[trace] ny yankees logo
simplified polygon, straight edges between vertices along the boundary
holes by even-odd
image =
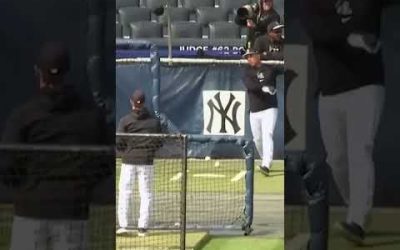
[[[221,120],[220,133],[227,133],[226,125],[228,121],[233,128],[234,133],[237,134],[241,129],[238,122],[237,116],[238,110],[242,103],[236,100],[235,96],[231,93],[227,104],[224,108],[221,99],[220,91],[214,96],[214,98],[209,100],[207,104],[210,110],[210,116],[207,128],[207,132],[211,133],[214,121],[215,116],[214,115],[214,111],[216,111],[221,115]],[[231,112],[231,116],[229,116],[230,110]],[[216,101],[217,105],[215,104],[214,100]]]
[[[344,24],[350,21],[352,17],[353,13],[352,9],[348,0],[337,0],[336,5],[335,3],[336,13],[341,16],[341,22]]]
[[[264,72],[259,72],[257,73],[257,77],[261,83],[262,82],[263,82],[265,78],[264,74],[262,73]]]

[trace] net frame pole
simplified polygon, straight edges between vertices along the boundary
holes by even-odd
[[[249,235],[252,230],[251,226],[253,221],[254,203],[254,147],[254,143],[251,139],[243,145],[243,149],[245,154],[246,160],[246,182],[245,205],[245,222],[242,229],[245,231],[245,235]]]
[[[181,219],[180,217],[181,222],[180,243],[180,248],[181,250],[185,250],[186,248],[186,216],[187,189],[187,151],[188,139],[187,135],[182,135],[182,167],[181,191],[181,209],[180,213]]]
[[[115,152],[114,148],[113,146],[99,145],[71,145],[49,144],[0,144],[0,151],[11,152],[16,151],[39,152],[58,152],[60,153],[65,152],[78,153],[83,151],[88,153],[91,152],[106,151],[111,152]]]
[[[166,1],[166,8],[167,20],[168,38],[168,59],[172,60],[172,31],[171,24],[172,26],[171,19],[171,13],[169,3],[170,2]],[[169,65],[172,65],[172,63],[169,63]]]

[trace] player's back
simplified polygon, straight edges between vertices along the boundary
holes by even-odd
[[[133,139],[125,138],[117,138],[117,144],[119,148],[119,151],[123,151],[122,156],[122,162],[127,164],[148,165],[152,165],[154,156],[156,151],[161,145],[160,139],[148,136],[138,136]],[[137,134],[154,134],[162,132],[159,120],[155,118],[145,107],[138,111],[133,111],[121,119],[118,128],[118,132],[122,133]]]
[[[12,171],[18,170],[17,190],[15,198],[16,215],[39,218],[84,218],[88,216],[87,206],[90,188],[88,178],[95,167],[107,167],[105,163],[94,166],[93,157],[86,157],[84,152],[77,153],[67,152],[52,153],[48,152],[26,152],[22,154],[17,152],[9,155],[12,160],[8,167]],[[3,137],[3,143],[12,144],[59,145],[63,146],[70,145],[92,145],[106,143],[104,139],[107,133],[105,123],[100,114],[93,106],[85,104],[73,88],[67,87],[62,87],[57,89],[43,89],[29,101],[13,112],[6,126]]]

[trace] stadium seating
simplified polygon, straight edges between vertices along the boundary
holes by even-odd
[[[180,8],[176,7],[177,8],[169,8],[171,22],[182,21],[189,21],[190,16],[190,12],[188,9],[184,8]],[[167,25],[168,21],[167,15],[165,14],[161,16],[160,16],[158,21],[162,24],[165,25]]]
[[[174,38],[201,38],[202,36],[202,32],[201,25],[196,23],[190,22],[175,22],[171,24],[171,30],[173,39]]]
[[[159,23],[152,22],[146,21],[142,21],[140,22],[135,22],[130,24],[131,30],[131,38],[161,38],[163,35],[162,25]]]
[[[239,39],[240,37],[240,27],[234,23],[230,22],[214,22],[209,24],[210,35],[209,36],[210,39]]]
[[[117,10],[124,7],[138,7],[140,4],[140,0],[116,0],[116,8]]]
[[[164,5],[165,1],[166,0],[143,0],[143,3],[144,7],[152,9],[154,9]],[[168,5],[171,7],[177,7],[178,5],[178,0],[168,0]]]
[[[282,18],[281,19],[282,23],[284,20],[284,0],[275,0],[274,3],[274,7],[275,9]]]
[[[123,37],[129,37],[130,35],[130,23],[134,22],[143,21],[150,21],[151,19],[151,13],[150,9],[145,8],[133,7],[125,7],[119,9],[119,14],[120,22],[122,26]]]
[[[116,37],[118,38],[122,38],[122,25],[120,23],[116,23]]]
[[[224,40],[224,43],[235,44],[243,44],[243,40],[246,36],[248,31],[247,28],[237,26],[233,21],[236,10],[241,6],[255,2],[259,0],[168,0],[170,6],[169,10],[172,26],[171,32],[174,38],[186,44],[183,40],[189,40],[193,43],[205,44],[219,40]],[[168,34],[167,24],[168,20],[166,13],[157,17],[153,11],[165,3],[165,0],[116,0],[117,11],[116,16],[116,36],[120,38],[146,38],[157,41],[166,42],[165,38]],[[275,8],[279,14],[283,16],[283,0],[274,0]]]
[[[196,8],[203,7],[214,7],[215,5],[215,0],[182,0],[183,2],[183,7],[190,9],[194,11]]]
[[[227,21],[227,12],[220,8],[210,7],[198,7],[196,11],[197,19],[197,23],[204,26],[208,26],[209,23],[219,21]]]
[[[233,11],[244,5],[248,4],[252,2],[251,0],[219,0],[219,7],[226,10],[228,11],[226,12],[233,13]]]

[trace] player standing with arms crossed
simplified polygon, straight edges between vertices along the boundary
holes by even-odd
[[[122,162],[119,185],[118,210],[118,222],[120,227],[117,231],[117,235],[123,235],[132,234],[134,231],[127,229],[130,223],[133,215],[132,206],[136,175],[138,178],[139,189],[140,197],[140,215],[138,221],[138,236],[145,236],[149,225],[150,209],[152,201],[152,184],[154,169],[153,162],[155,153],[160,146],[160,140],[148,137],[136,137],[134,141],[127,138],[117,138],[117,145],[118,149],[123,149],[122,158]],[[136,90],[130,99],[132,108],[132,112],[122,118],[119,123],[117,133],[161,133],[161,126],[159,120],[152,116],[148,109],[144,106],[145,102],[145,96],[142,91]]]

